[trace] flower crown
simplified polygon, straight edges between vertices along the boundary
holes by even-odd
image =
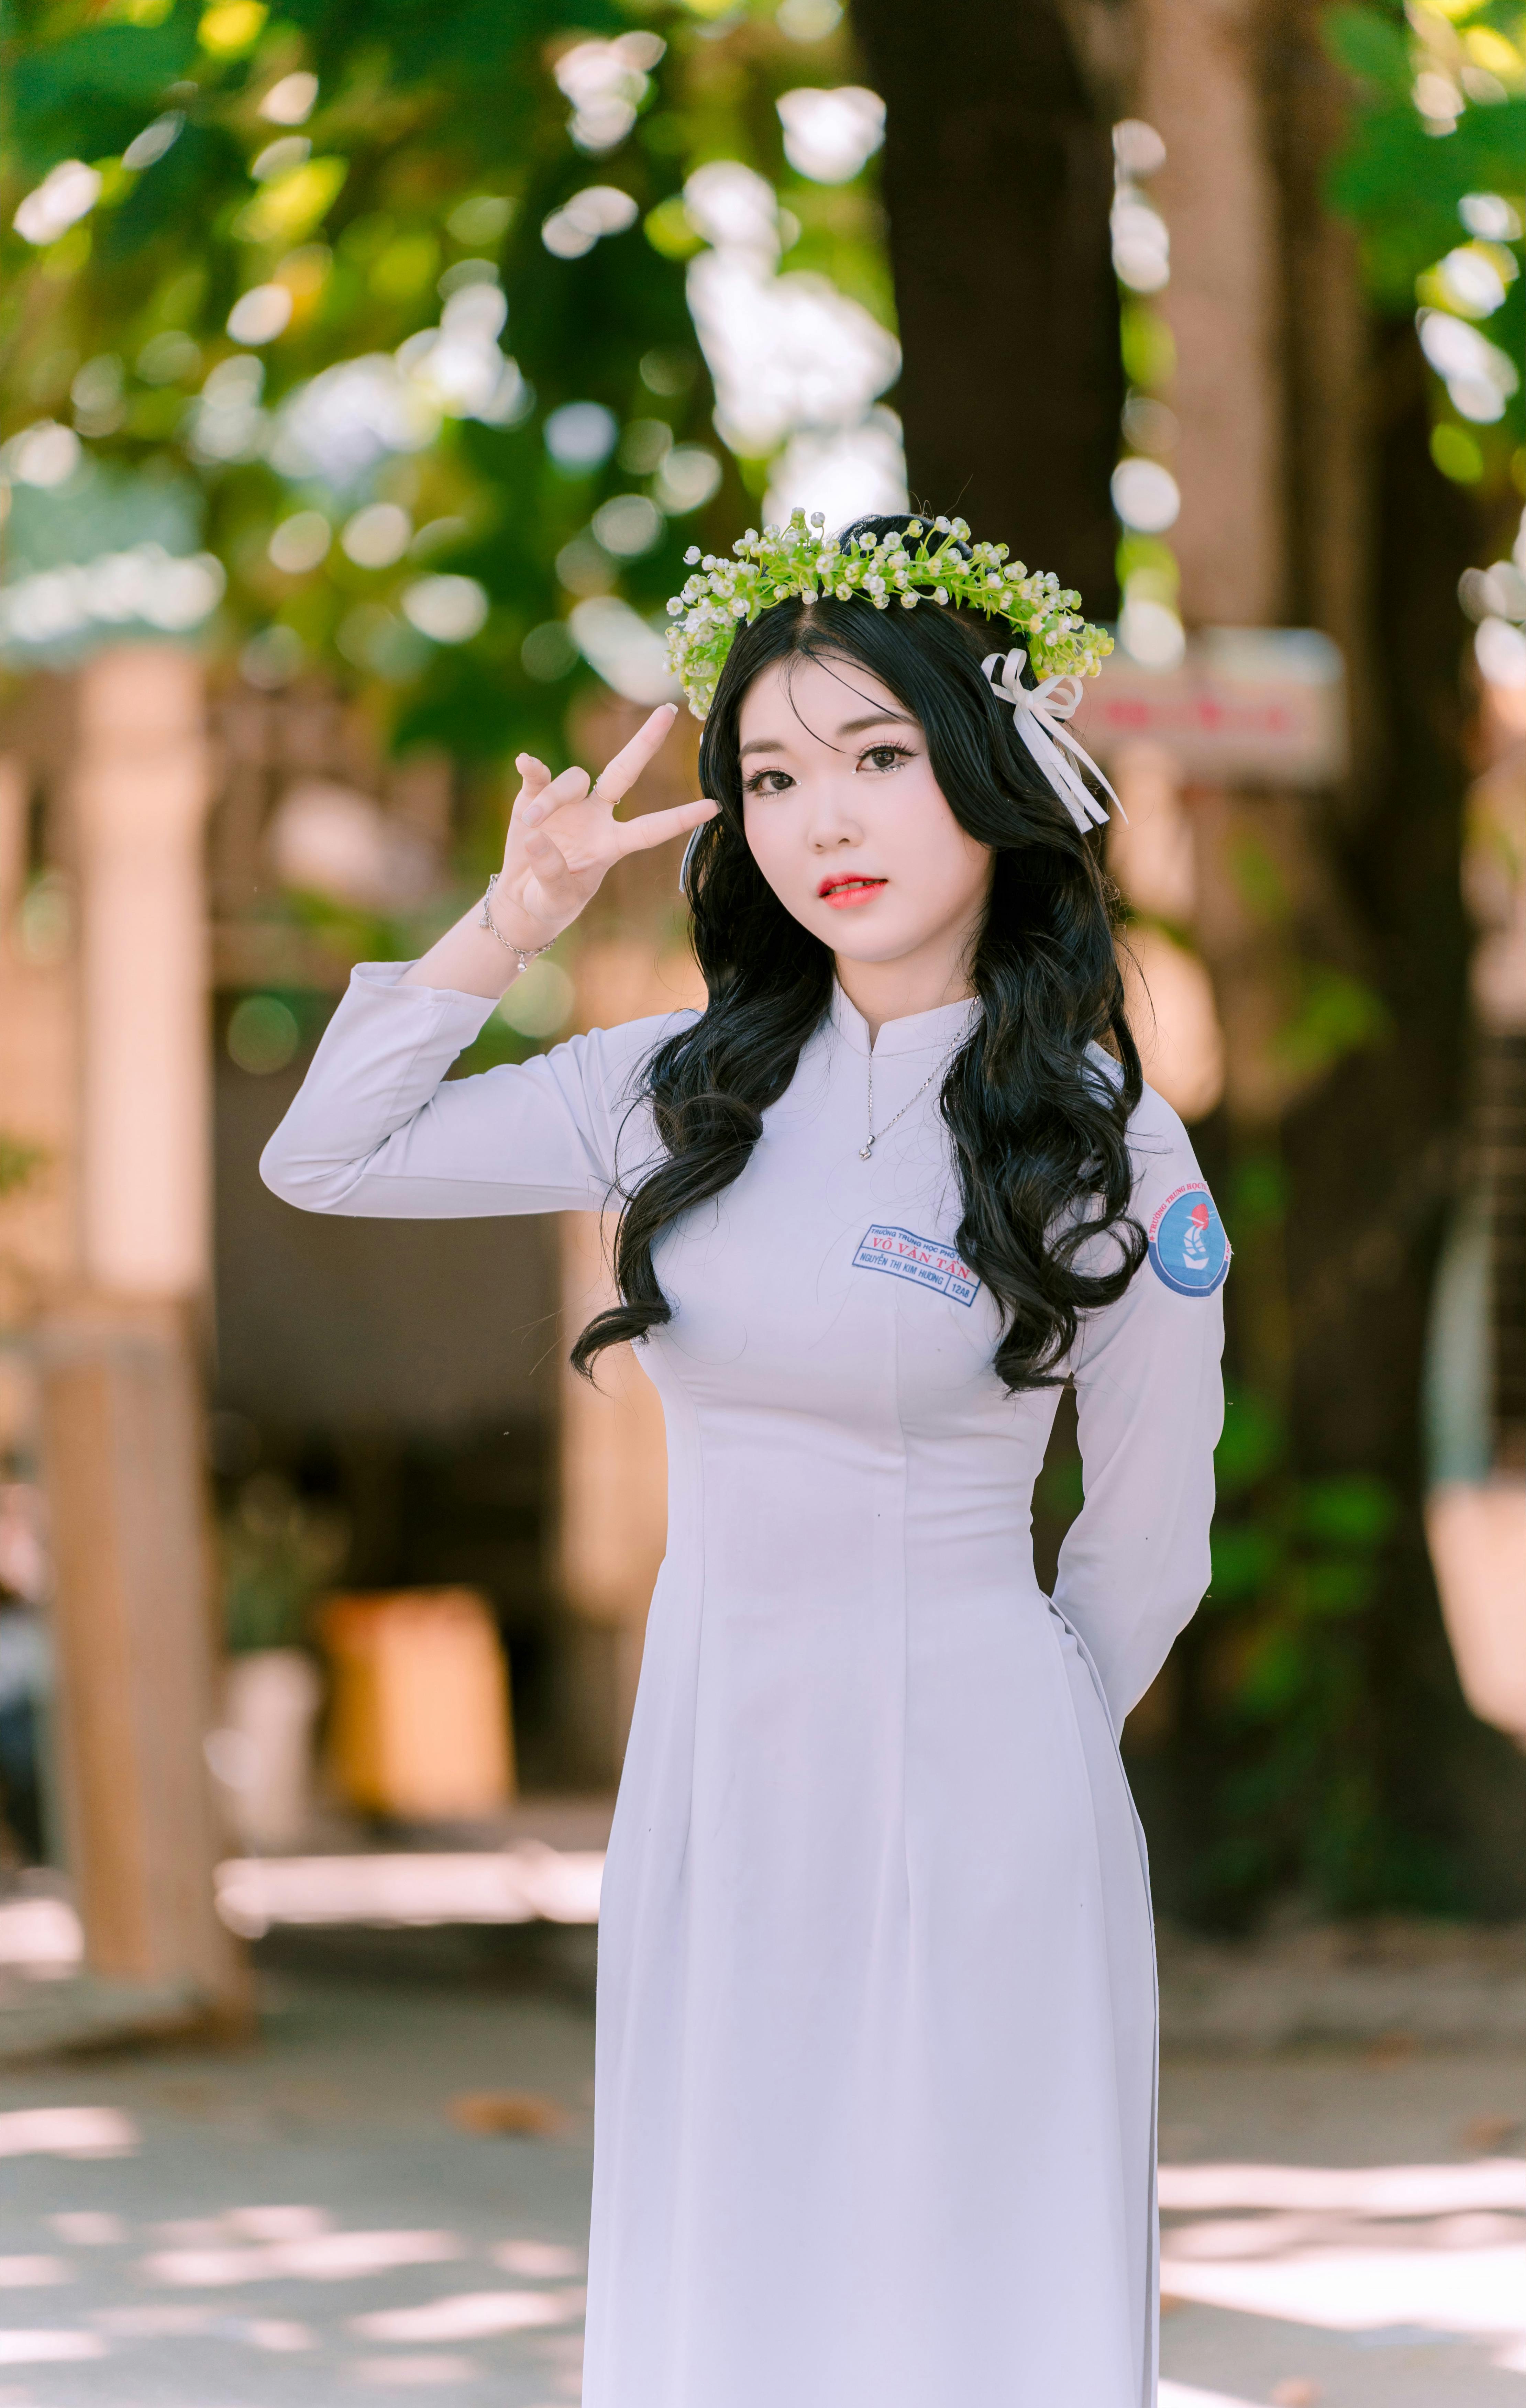
[[[781,601],[866,597],[878,609],[914,609],[921,599],[1004,617],[1024,634],[1034,677],[1093,675],[1113,648],[1112,638],[1079,615],[1080,594],[1059,588],[1058,578],[1010,560],[1006,544],[971,543],[969,527],[961,518],[909,519],[903,529],[883,536],[827,537],[824,514],[796,509],[784,528],[750,529],[733,544],[734,559],[688,550],[685,563],[698,571],[669,603],[668,657],[696,717],[706,716],[737,628]]]

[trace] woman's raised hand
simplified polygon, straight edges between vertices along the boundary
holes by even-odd
[[[717,805],[706,799],[619,822],[613,810],[659,749],[676,716],[676,705],[658,708],[591,784],[585,770],[573,767],[554,779],[545,765],[525,753],[517,758],[523,782],[511,810],[502,871],[493,896],[494,920],[512,921],[504,933],[528,949],[548,943],[580,913],[615,861],[688,834],[716,815]]]
[[[673,722],[673,705],[655,710],[591,786],[586,771],[573,767],[554,780],[544,764],[525,754],[517,761],[523,781],[511,811],[502,868],[490,895],[491,922],[484,921],[480,901],[401,975],[400,982],[497,998],[515,977],[514,953],[531,954],[551,944],[593,896],[609,868],[623,856],[686,835],[716,815],[717,806],[707,799],[619,822],[613,809],[659,749]]]

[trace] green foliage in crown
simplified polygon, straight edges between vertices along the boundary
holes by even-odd
[[[697,571],[669,604],[668,656],[697,717],[706,716],[737,629],[781,601],[866,598],[875,609],[914,609],[922,600],[1004,618],[1025,638],[1034,676],[1093,675],[1114,645],[1106,632],[1080,616],[1080,594],[1060,588],[1057,578],[1011,560],[1006,544],[973,543],[962,519],[909,520],[904,529],[877,538],[867,533],[843,542],[824,533],[825,516],[796,509],[785,528],[750,529],[735,542],[731,559],[690,550],[684,557]]]

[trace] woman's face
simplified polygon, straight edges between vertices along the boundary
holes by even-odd
[[[922,952],[968,944],[978,930],[989,891],[993,855],[960,828],[935,780],[922,727],[882,682],[855,661],[790,657],[759,673],[746,691],[739,719],[746,838],[762,874],[786,910],[837,955],[867,964],[890,963]]]

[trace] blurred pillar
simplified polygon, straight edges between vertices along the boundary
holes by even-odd
[[[612,1780],[618,1775],[634,1705],[650,1600],[667,1544],[667,1443],[660,1399],[626,1345],[598,1357],[596,1386],[564,1368],[560,1412],[560,1589],[578,1624],[572,1662],[573,1718],[585,1777]],[[590,1213],[561,1215],[562,1318],[565,1352],[593,1315],[616,1300],[607,1263],[614,1225]]]
[[[595,1386],[572,1373],[564,1357],[583,1326],[615,1299],[609,1260],[614,1223],[588,1213],[560,1215],[562,1377],[559,1409],[559,1586],[569,1615],[571,1736],[583,1778],[613,1781],[623,1759],[641,1667],[648,1606],[667,1544],[667,1455],[661,1401],[627,1346],[609,1350],[597,1359]],[[704,1006],[705,986],[682,938],[684,911],[676,889],[680,849],[672,845],[631,855],[612,872],[580,927],[581,940],[572,958],[579,1027],[614,1026],[634,1019]],[[631,806],[640,812],[688,801],[696,794],[698,727],[684,715],[632,794]],[[607,695],[583,712],[572,729],[578,756],[597,768],[630,738],[646,714],[637,707]]]
[[[1283,224],[1265,55],[1273,38],[1272,0],[1139,0],[1138,111],[1162,136],[1166,155],[1150,189],[1171,232],[1171,280],[1150,302],[1170,328],[1175,358],[1170,398],[1180,430],[1175,460],[1182,507],[1170,538],[1180,566],[1180,612],[1187,626],[1274,626],[1286,622],[1289,596],[1285,445]],[[1223,1091],[1235,1153],[1243,1158],[1273,1147],[1291,1087],[1277,1039],[1289,1010],[1292,915],[1306,904],[1311,875],[1300,797],[1198,786],[1186,794],[1196,868],[1193,933],[1210,972],[1222,1039]],[[1264,1396],[1286,1403],[1292,1343],[1280,1233],[1271,1229],[1259,1249],[1243,1242],[1239,1286],[1242,1354],[1247,1372]]]
[[[219,1843],[202,1743],[215,1718],[207,1538],[201,1474],[201,1394],[180,1312],[173,1305],[101,1305],[57,1315],[39,1335],[44,1461],[52,1507],[59,1721],[70,1850],[89,1966],[94,1973],[179,1988],[188,2007],[202,2006],[227,2023],[242,2020],[245,1991],[238,1947],[214,1915],[212,1877]]]
[[[113,647],[94,656],[80,671],[75,792],[81,866],[81,995],[83,1016],[83,1234],[86,1278],[93,1288],[137,1297],[198,1297],[207,1281],[209,1219],[209,1071],[207,1033],[208,938],[201,851],[209,792],[202,666],[194,653],[166,644]]]
[[[209,788],[200,660],[168,644],[110,647],[79,670],[73,797],[79,869],[80,1297],[39,1329],[44,1456],[56,1548],[55,1604],[62,1750],[87,1960],[95,1972],[177,1985],[228,2021],[243,2014],[241,1959],[212,1911],[218,1837],[202,1743],[214,1719],[215,1658],[197,1332],[209,1266],[209,1067],[202,836]]]
[[[10,1154],[3,1194],[4,1232],[0,1251],[0,1323],[13,1335],[27,1327],[74,1280],[78,1254],[77,1125],[78,1006],[72,944],[72,886],[50,859],[28,909],[28,889],[33,881],[31,822],[36,777],[34,761],[21,746],[0,757],[0,1092]],[[32,1368],[19,1346],[0,1356],[0,1443],[8,1460],[24,1464],[32,1449],[36,1402]]]
[[[1279,203],[1260,52],[1271,36],[1265,0],[1140,0],[1138,111],[1161,135],[1167,155],[1150,188],[1171,231],[1171,279],[1153,303],[1171,328],[1177,360],[1170,402],[1180,424],[1181,514],[1170,537],[1181,567],[1183,617],[1195,624],[1275,625],[1284,618],[1287,575],[1283,460],[1282,270]]]

